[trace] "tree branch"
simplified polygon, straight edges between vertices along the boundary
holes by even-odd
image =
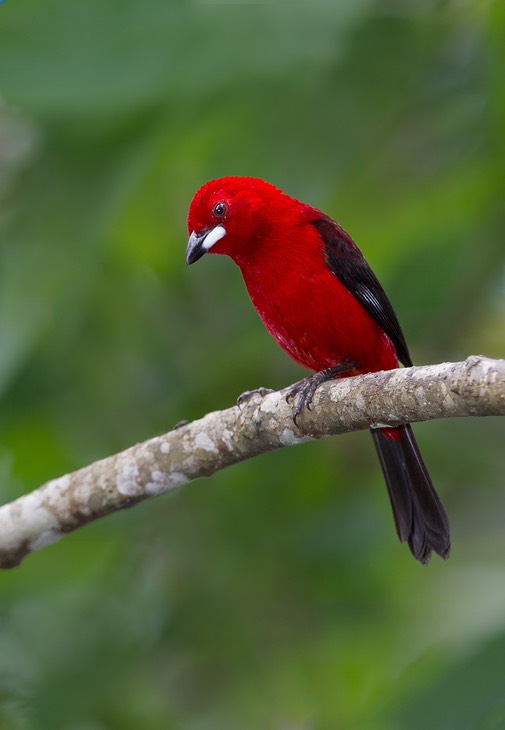
[[[264,396],[254,395],[243,405],[208,414],[200,419],[54,480],[0,508],[0,568],[10,568],[19,564],[26,555],[56,541],[66,534],[92,521],[118,510],[130,507],[145,499],[164,493],[194,479],[209,475],[227,466],[271,450],[297,444],[307,440],[377,426],[394,426],[404,423],[451,417],[505,415],[505,361],[472,356],[465,361],[387,371],[327,382],[318,388],[310,411],[304,410],[296,427],[292,419],[292,406],[286,402],[287,389]]]

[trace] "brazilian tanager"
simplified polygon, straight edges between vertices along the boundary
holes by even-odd
[[[246,177],[226,177],[207,182],[196,193],[189,208],[186,262],[191,265],[207,253],[228,255],[239,267],[252,302],[268,331],[293,360],[316,373],[297,389],[299,396],[295,410],[295,419],[310,402],[317,384],[328,378],[391,369],[412,364],[402,331],[389,299],[357,246],[341,226],[320,210],[301,202],[261,179]],[[393,428],[373,428],[371,432],[384,474],[398,535],[402,542],[407,541],[413,556],[422,563],[427,563],[433,550],[445,559],[449,554],[450,542],[448,519],[425,466],[410,425]]]

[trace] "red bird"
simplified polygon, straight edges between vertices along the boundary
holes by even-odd
[[[208,182],[199,189],[191,202],[188,217],[189,240],[186,255],[187,264],[193,264],[206,253],[230,255],[240,269],[253,304],[269,332],[292,359],[316,373],[297,388],[298,398],[294,414],[295,421],[304,406],[308,407],[318,384],[332,377],[397,368],[400,362],[409,367],[412,363],[403,334],[391,304],[360,250],[343,228],[323,212],[299,201],[263,180],[249,177],[227,177]],[[449,522],[421,456],[410,425],[371,430],[386,482],[399,538],[407,542],[414,557],[422,563],[427,563],[433,551],[446,559],[450,550]]]

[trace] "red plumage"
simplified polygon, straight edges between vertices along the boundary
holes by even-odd
[[[346,375],[396,368],[400,359],[406,366],[412,364],[396,315],[382,288],[361,253],[348,234],[324,213],[291,197],[260,179],[244,177],[228,177],[206,183],[195,195],[188,214],[188,229],[191,235],[187,252],[187,262],[191,264],[207,252],[229,255],[240,268],[251,300],[269,332],[290,357],[308,369],[318,372],[350,362],[354,365],[347,369]],[[408,542],[414,556],[422,562],[428,562],[432,550],[447,558],[450,546],[448,521],[423,462],[410,426],[373,431],[374,440],[384,473],[400,539]]]

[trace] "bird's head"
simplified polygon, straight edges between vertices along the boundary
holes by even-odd
[[[248,177],[227,177],[207,182],[197,191],[190,205],[187,224],[190,236],[186,252],[186,264],[193,264],[206,253],[227,254],[239,264],[248,260],[275,216],[276,220],[281,213],[283,200],[289,198],[282,191],[261,179]]]

